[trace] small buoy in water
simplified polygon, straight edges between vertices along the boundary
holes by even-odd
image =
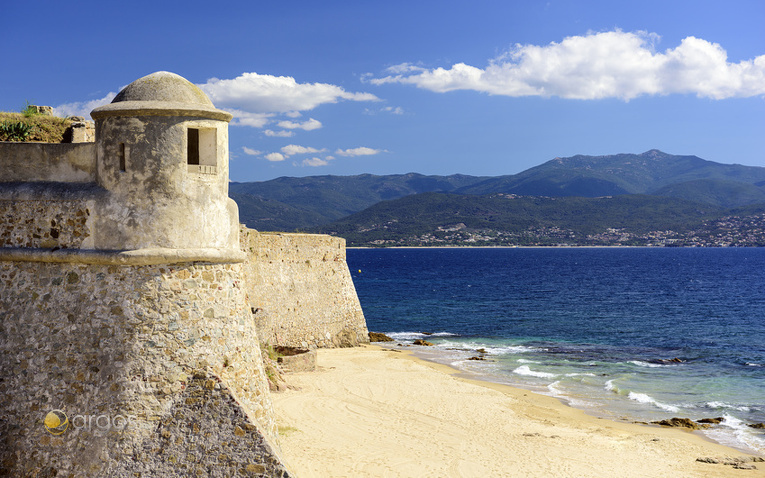
[[[361,269],[360,270],[359,268],[358,273],[361,273]]]

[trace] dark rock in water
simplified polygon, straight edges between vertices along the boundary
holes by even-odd
[[[487,354],[488,352],[483,348],[478,348],[480,349],[475,350],[479,353],[483,354]]]
[[[662,364],[683,363],[686,363],[684,362],[686,361],[676,357],[675,358],[669,359],[661,359],[653,361],[651,362],[655,363]]]
[[[687,428],[695,430],[701,428],[697,423],[687,418],[682,418],[674,417],[668,420],[654,421],[652,423],[670,427],[680,427]]]
[[[415,345],[427,346],[431,346],[434,344],[422,339],[415,339],[413,343]]]
[[[765,429],[765,423],[755,423],[751,424],[748,424],[748,427],[758,429]]]
[[[428,336],[433,335],[433,333],[429,332],[422,332],[422,334]]]
[[[697,419],[697,423],[708,424],[717,424],[721,423],[724,419],[723,417],[719,417],[715,418],[705,418],[698,420]]]
[[[382,333],[373,332],[369,332],[368,334],[369,336],[370,342],[391,342],[395,340],[386,335]]]
[[[487,360],[483,357],[475,356],[468,358],[468,360],[476,360],[480,361]]]

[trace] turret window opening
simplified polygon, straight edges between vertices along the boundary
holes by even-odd
[[[217,163],[217,128],[195,128],[189,127],[187,130],[187,161],[190,172],[205,174],[215,174]]]

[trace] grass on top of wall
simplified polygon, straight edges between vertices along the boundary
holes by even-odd
[[[60,143],[65,142],[65,133],[73,122],[68,118],[64,118],[48,115],[23,113],[4,112],[0,112],[0,141],[16,141],[31,142]]]

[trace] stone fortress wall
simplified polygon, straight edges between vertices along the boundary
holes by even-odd
[[[249,256],[244,266],[250,302],[254,310],[259,336],[266,343],[302,349],[332,347],[346,347],[368,342],[368,333],[363,315],[346,261],[345,239],[322,235],[275,233],[262,233],[244,228],[241,235],[242,250]]]
[[[236,205],[228,197],[227,113],[216,110],[200,90],[179,76],[160,71],[131,83],[110,105],[95,110],[96,142],[76,144],[0,144],[0,475],[23,476],[291,476],[279,457],[278,436],[260,344],[309,348],[347,346],[368,342],[366,325],[345,260],[345,240],[319,235],[262,233],[239,226]],[[54,410],[69,417],[68,426],[49,428]],[[188,152],[198,147],[198,157]]]

